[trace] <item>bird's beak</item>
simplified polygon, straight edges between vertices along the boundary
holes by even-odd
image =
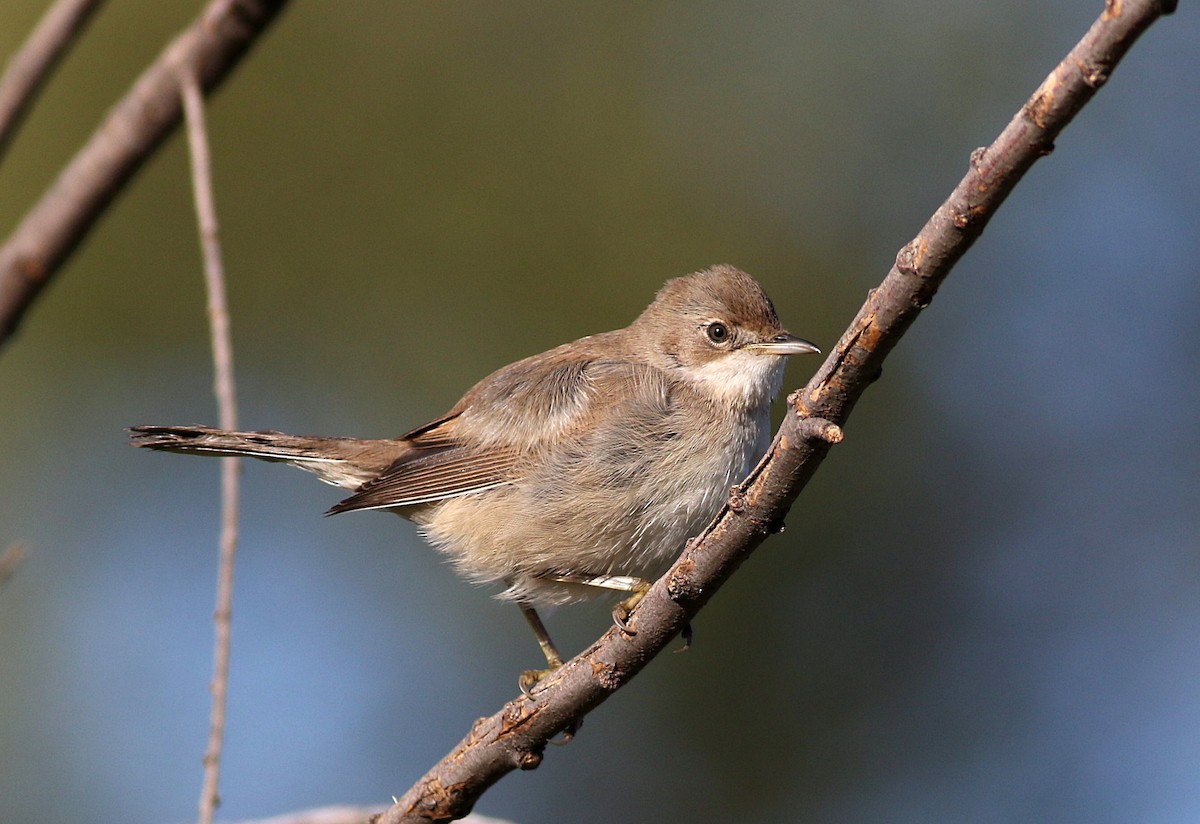
[[[758,353],[779,356],[785,356],[812,353],[820,354],[821,350],[814,344],[784,331],[767,341],[749,344],[744,348]]]

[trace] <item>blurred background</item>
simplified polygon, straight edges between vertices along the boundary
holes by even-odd
[[[1200,819],[1200,286],[1200,86],[1195,80],[1200,11],[1189,3],[1154,26],[1008,202],[895,353],[787,522],[700,616],[690,653],[662,656],[532,773],[512,774],[484,796],[477,810],[528,824],[567,821],[1195,822]],[[1102,9],[1100,2],[707,3],[325,3],[297,0],[222,89],[209,111],[244,427],[372,437],[394,436],[445,411],[476,380],[509,361],[632,320],[664,280],[720,261],[738,264],[764,283],[790,330],[829,348],[905,244],[964,173],[971,150],[990,141]],[[183,140],[177,135],[121,196],[0,354],[0,547],[26,541],[30,555],[0,593],[0,821],[185,821],[194,817],[207,726],[218,514],[218,463],[127,448],[124,426],[215,421],[202,282]],[[540,655],[517,610],[458,580],[401,519],[373,513],[322,518],[339,493],[292,469],[246,464],[221,817],[235,820],[330,803],[381,803],[399,793],[516,690],[516,675]],[[111,0],[61,67],[0,168],[0,226],[7,233],[145,65],[203,4]],[[577,606],[548,617],[560,646],[576,652],[609,624],[605,606]],[[0,51],[10,55],[47,4],[5,0]],[[795,359],[787,388],[803,385],[817,361]]]

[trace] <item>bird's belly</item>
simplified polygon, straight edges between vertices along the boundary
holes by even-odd
[[[679,553],[687,539],[701,532],[726,502],[730,486],[742,480],[765,449],[766,415],[731,428],[734,434],[718,445],[698,438],[682,449],[637,453],[623,467],[601,457],[583,458],[574,466],[537,476],[526,482],[447,500],[411,514],[432,544],[446,554],[461,574],[480,583],[501,583],[509,587],[499,596],[544,605],[567,603],[603,594],[602,590],[552,581],[555,576],[587,577],[617,575],[649,579],[659,576]]]

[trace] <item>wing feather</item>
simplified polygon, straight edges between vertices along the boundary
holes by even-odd
[[[357,510],[417,506],[520,482],[528,467],[541,463],[535,456],[556,452],[559,444],[576,439],[589,423],[618,412],[625,394],[619,390],[629,381],[660,379],[650,367],[596,357],[590,347],[581,349],[580,342],[509,365],[480,382],[447,414],[404,435],[402,440],[411,450],[330,510],[328,514]]]
[[[331,508],[327,514],[357,510],[413,506],[478,492],[512,482],[511,471],[515,456],[510,452],[491,451],[483,452],[462,446],[449,448],[430,454],[415,453],[394,463],[377,478],[365,484],[352,495]]]

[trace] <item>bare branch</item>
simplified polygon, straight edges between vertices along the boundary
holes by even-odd
[[[884,358],[931,299],[953,266],[979,235],[1003,200],[1033,163],[1052,149],[1054,139],[1099,88],[1140,34],[1160,16],[1172,12],[1175,4],[1166,0],[1108,0],[1105,10],[1081,41],[1048,77],[991,146],[973,153],[967,175],[912,242],[905,246],[879,288],[875,289],[833,352],[807,386],[789,397],[789,412],[765,459],[731,495],[728,504],[704,534],[692,541],[672,569],[655,584],[633,614],[635,635],[612,628],[589,648],[540,683],[531,696],[514,699],[493,717],[478,720],[467,737],[380,817],[375,824],[453,820],[467,813],[482,793],[511,770],[537,768],[550,737],[569,728],[633,676],[687,626],[690,620],[759,544],[774,531],[834,443],[841,441],[841,428],[859,397],[880,372]]]
[[[378,813],[378,809],[348,806],[331,806],[290,812],[264,819],[242,820],[235,824],[361,824],[373,814]]]
[[[0,249],[0,344],[12,336],[29,306],[117,194],[182,119],[176,66],[192,66],[204,92],[213,91],[284,6],[288,0],[212,0],[198,19],[166,48],[122,99]]]
[[[57,0],[45,14],[20,50],[10,59],[0,80],[0,158],[4,153],[8,144],[40,88],[78,34],[82,31],[91,15],[104,0]]]
[[[367,808],[347,806],[332,806],[299,811],[295,811],[264,819],[247,820],[236,822],[236,824],[363,824],[370,816],[379,814],[383,808]],[[463,819],[464,824],[513,824],[509,821],[472,813]]]
[[[225,283],[225,276],[212,182],[211,159],[207,138],[202,94],[196,76],[183,66],[180,70],[180,82],[186,117],[188,142],[192,167],[192,181],[207,291],[207,310],[209,315],[213,359],[215,368],[214,392],[218,405],[220,427],[230,430],[237,429],[236,393],[233,372],[233,355]]]
[[[192,182],[204,268],[214,365],[214,392],[217,400],[221,428],[237,430],[237,411],[229,314],[226,300],[225,275],[219,238],[209,150],[205,125],[203,97],[198,78],[190,65],[178,66],[192,169]],[[226,714],[230,653],[232,598],[238,534],[239,482],[240,461],[236,458],[223,458],[221,479],[222,523],[220,539],[217,603],[215,611],[214,672],[211,684],[212,701],[209,738],[204,757],[204,777],[199,806],[199,824],[212,824],[214,812],[219,803],[219,774]]]

